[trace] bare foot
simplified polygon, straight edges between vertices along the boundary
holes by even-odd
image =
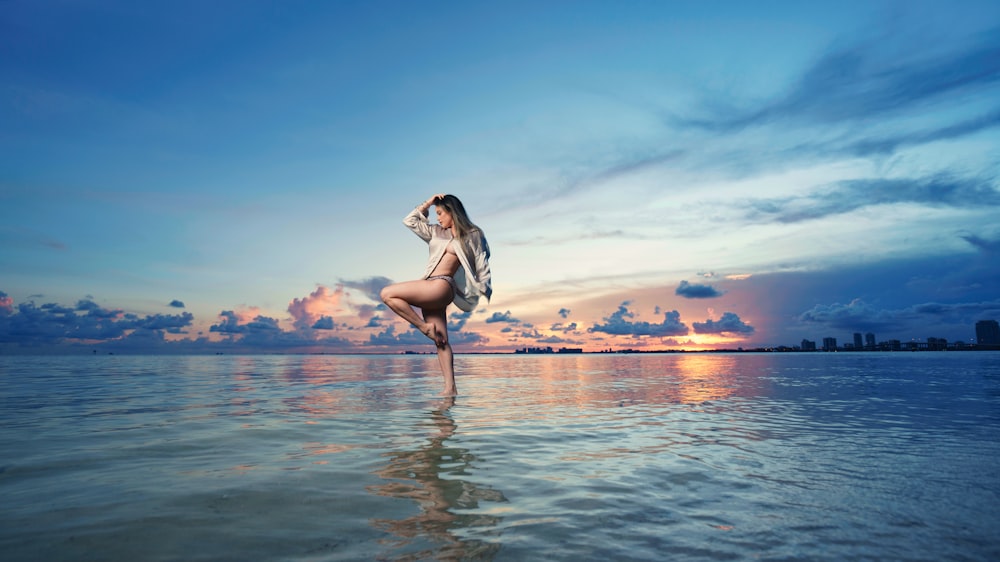
[[[442,347],[445,343],[444,337],[437,332],[435,325],[431,323],[427,323],[420,331],[430,339],[435,342],[436,347]]]
[[[431,340],[435,340],[436,333],[436,329],[433,324],[427,323],[422,327],[418,329]]]

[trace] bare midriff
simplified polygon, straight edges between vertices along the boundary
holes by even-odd
[[[433,271],[432,276],[437,276],[441,275],[454,276],[460,266],[459,260],[451,243],[449,243],[445,253]]]

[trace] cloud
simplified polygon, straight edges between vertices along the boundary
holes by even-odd
[[[684,163],[699,170],[727,171],[743,178],[752,171],[785,169],[799,161],[875,158],[883,162],[897,151],[943,141],[954,141],[1000,127],[1000,105],[995,101],[1000,93],[1000,27],[988,32],[950,42],[958,48],[941,49],[945,42],[932,43],[923,32],[909,37],[899,34],[865,39],[830,47],[773,96],[764,100],[720,99],[707,91],[700,96],[704,101],[701,108],[684,108],[684,114],[666,118],[666,124],[706,135],[691,146]],[[768,141],[759,142],[762,134]]]
[[[578,323],[574,322],[567,325],[560,322],[552,324],[549,329],[551,331],[559,331],[565,333],[576,331],[578,328]]]
[[[664,345],[672,347],[699,346],[698,343],[690,339],[685,340],[681,340],[676,338],[664,338],[661,343]]]
[[[964,303],[936,303],[932,302],[917,304],[906,308],[901,312],[922,316],[929,316],[939,318],[952,318],[962,321],[967,321],[1000,315],[1000,300],[982,302]]]
[[[260,315],[256,316],[251,320],[242,324],[240,318],[235,311],[221,311],[219,315],[221,322],[210,326],[210,332],[233,335],[236,334],[258,334],[262,332],[270,332],[274,333],[282,331],[281,330],[276,319],[271,318]]]
[[[458,332],[463,328],[472,314],[472,312],[466,312],[453,312],[449,317],[451,321],[448,324],[447,328],[449,332]]]
[[[604,318],[604,324],[596,324],[587,330],[590,332],[600,332],[615,335],[646,336],[658,336],[662,337],[669,336],[686,335],[690,332],[688,327],[680,321],[680,314],[675,310],[664,313],[664,322],[658,324],[646,322],[631,322],[626,318],[633,318],[635,314],[627,309],[628,301],[624,301],[619,307],[617,311]]]
[[[975,320],[1000,316],[1000,299],[989,301],[957,303],[947,303],[927,302],[894,309],[883,309],[874,307],[860,299],[855,299],[846,304],[836,303],[827,305],[819,304],[803,313],[799,318],[803,321],[822,325],[826,327],[848,331],[893,331],[909,325],[927,326],[945,322],[972,324]]]
[[[561,308],[558,312],[558,313],[563,319],[567,318],[571,311],[570,309],[565,308]]]
[[[511,313],[509,310],[503,313],[494,312],[490,317],[486,319],[486,323],[494,323],[501,322],[515,324],[521,323],[519,319],[512,317]]]
[[[906,131],[867,138],[850,138],[845,142],[841,139],[817,143],[806,143],[798,147],[797,151],[805,153],[811,152],[819,155],[837,153],[861,157],[893,154],[903,148],[941,141],[959,138],[993,128],[1000,125],[1000,111],[992,111],[961,122],[925,129],[921,131]]]
[[[374,334],[370,334],[367,345],[372,346],[387,346],[410,345],[427,345],[432,343],[425,335],[414,329],[409,330],[400,334],[396,334],[394,325],[390,325],[382,331]]]
[[[183,333],[181,329],[190,325],[194,319],[192,313],[183,313],[179,315],[170,315],[158,314],[147,316],[142,318],[134,317],[134,328],[150,331],[164,331],[175,334]],[[126,315],[129,317],[134,315]]]
[[[537,343],[550,344],[576,344],[580,343],[579,341],[566,339],[556,336],[548,336],[537,340]]]
[[[996,255],[1000,254],[1000,238],[993,239],[989,239],[974,235],[965,235],[960,237],[987,255]]]
[[[377,305],[365,304],[355,305],[354,307],[359,318],[364,319],[372,318],[378,312],[387,310],[387,308],[382,302]]]
[[[53,238],[43,233],[28,228],[17,226],[5,226],[0,226],[0,244],[7,248],[31,248],[40,246],[46,248],[59,251],[63,251],[67,249],[67,245],[61,241]]]
[[[1000,192],[987,181],[974,178],[956,178],[945,175],[937,175],[926,178],[908,179],[870,179],[841,181],[804,196],[748,200],[741,203],[739,207],[747,210],[746,217],[753,222],[795,223],[847,213],[864,207],[902,203],[913,203],[936,207],[975,208],[1000,206]]]
[[[92,317],[106,319],[118,317],[122,314],[122,310],[113,309],[105,309],[91,300],[89,299],[79,300],[76,306],[76,311],[83,311],[87,312],[87,315]]]
[[[332,317],[328,316],[321,316],[311,327],[312,329],[317,330],[334,330],[334,323]]]
[[[743,322],[736,313],[729,312],[725,312],[717,322],[709,319],[703,323],[693,322],[692,325],[696,334],[751,334],[755,331],[754,327]]]
[[[587,191],[604,184],[653,168],[671,163],[683,157],[686,153],[682,150],[657,148],[638,152],[631,152],[615,157],[613,162],[601,166],[591,167],[582,172],[565,173],[554,182],[548,182],[544,185],[532,186],[517,198],[506,198],[500,205],[500,209],[505,210],[518,207],[534,206],[540,203]],[[628,234],[620,230],[596,232],[591,228],[578,236],[587,239],[618,238],[645,238],[644,236]],[[511,241],[515,245],[524,245],[538,243],[561,243],[577,239],[577,237],[549,239],[539,237],[531,241]]]
[[[187,312],[177,315],[155,315],[141,316],[114,309],[106,309],[96,304],[90,298],[81,300],[73,308],[51,303],[37,305],[33,302],[22,303],[14,307],[12,299],[4,293],[0,294],[0,343],[20,345],[50,345],[67,343],[96,342],[118,340],[139,332],[157,332],[161,338],[163,333],[180,333],[193,322],[193,315]]]
[[[300,330],[292,331],[283,330],[276,319],[258,314],[252,318],[245,318],[243,314],[229,310],[220,312],[219,317],[220,323],[211,325],[209,331],[227,336],[227,340],[210,346],[224,348],[228,345],[235,349],[259,351],[266,350],[295,350],[336,348],[347,349],[354,347],[350,341],[337,337],[317,338],[314,333]]]
[[[414,329],[410,329],[405,332],[397,334],[394,326],[388,326],[384,331],[369,335],[369,339],[366,345],[377,347],[419,346],[424,347],[429,346],[433,350],[433,343],[425,335]],[[470,332],[459,332],[453,333],[449,331],[448,340],[453,346],[467,344],[485,344],[488,340],[478,334]]]
[[[357,280],[339,280],[338,284],[345,288],[349,288],[361,291],[367,298],[376,302],[381,302],[380,292],[385,287],[394,283],[391,279],[381,276],[375,276]]]
[[[713,298],[721,296],[723,294],[710,285],[698,284],[691,284],[686,281],[681,281],[675,292],[676,295],[691,299],[696,299]]]
[[[973,44],[951,52],[926,55],[927,49],[909,49],[909,54],[902,55],[884,38],[855,44],[832,50],[821,56],[787,91],[768,102],[747,109],[727,108],[716,103],[711,109],[712,117],[674,120],[677,124],[722,132],[733,131],[776,121],[799,122],[806,124],[839,124],[850,121],[864,121],[910,111],[925,110],[929,106],[942,101],[949,102],[990,88],[1000,80],[1000,32],[994,30],[979,37]]]
[[[185,308],[185,304],[182,301],[174,299],[168,305],[168,306],[176,308]]]
[[[332,316],[345,311],[344,292],[341,286],[334,290],[321,285],[308,296],[301,299],[295,298],[288,304],[288,311],[293,319],[293,325],[299,329],[312,328],[323,316]]]
[[[454,333],[449,332],[448,338],[450,343],[453,345],[471,345],[473,344],[480,345],[488,343],[489,339],[475,332],[463,331]]]

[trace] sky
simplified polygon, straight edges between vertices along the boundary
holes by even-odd
[[[403,216],[434,193],[454,193],[486,234],[492,250],[493,298],[469,314],[450,307],[450,339],[457,352],[511,351],[527,347],[657,350],[752,349],[874,333],[878,341],[975,341],[975,322],[1000,316],[1000,3],[986,1],[744,2],[348,2],[0,0],[0,353],[290,352],[379,353],[434,350],[432,343],[385,308],[377,298],[381,286],[420,277],[427,259],[427,245],[401,225]]]

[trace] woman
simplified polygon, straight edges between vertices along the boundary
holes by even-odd
[[[453,302],[462,310],[468,312],[473,310],[482,296],[489,300],[492,293],[489,262],[490,250],[482,230],[470,221],[461,201],[453,195],[438,194],[416,207],[402,222],[429,245],[430,258],[422,279],[389,285],[381,291],[381,298],[389,308],[435,342],[439,361],[444,377],[444,395],[455,395],[457,390],[455,385],[452,349],[448,341],[446,307]],[[430,224],[427,218],[430,206],[435,206],[437,224]],[[413,306],[420,307],[423,316],[418,315]]]

